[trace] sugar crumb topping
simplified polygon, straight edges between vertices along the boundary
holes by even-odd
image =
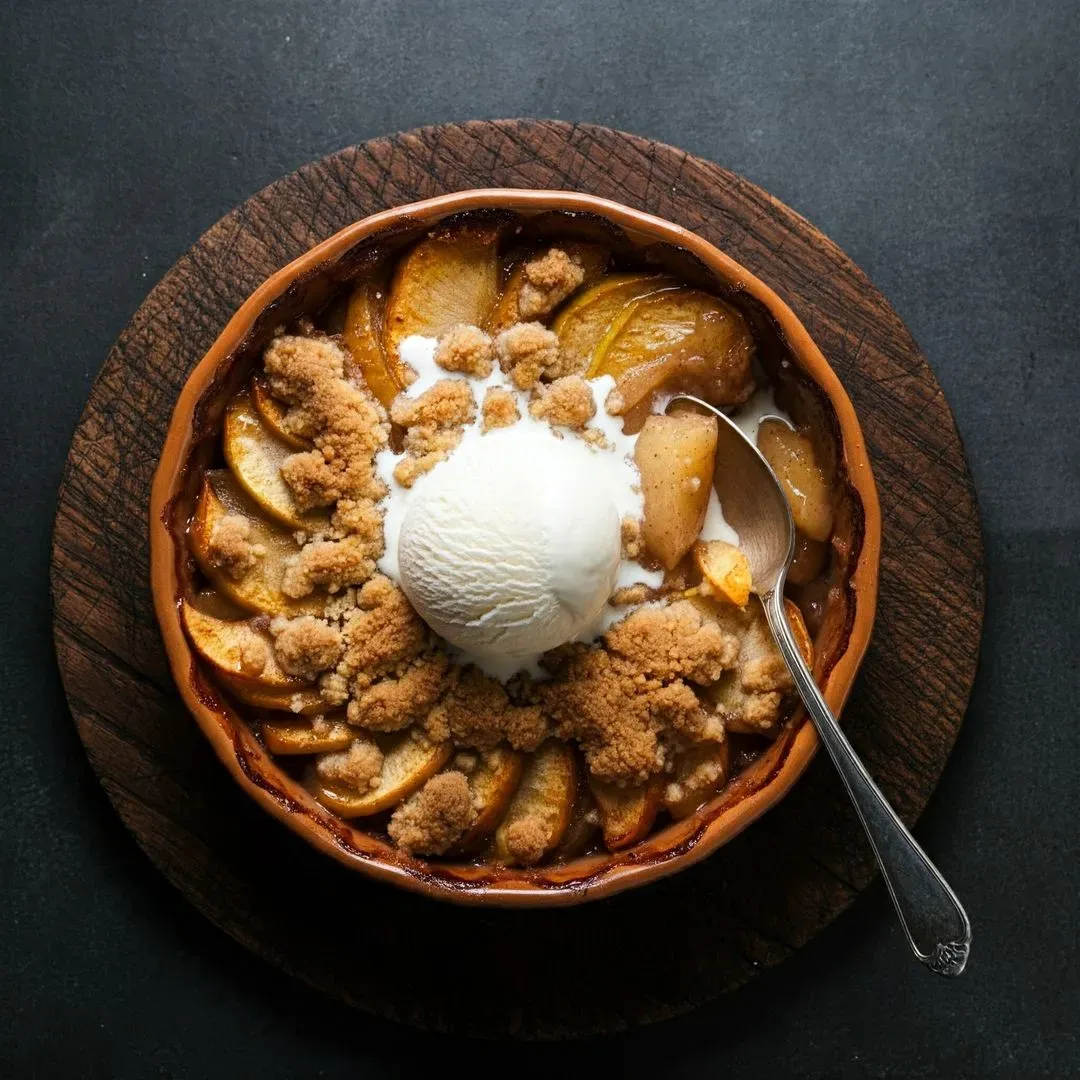
[[[519,296],[518,309],[520,317],[525,320],[533,320],[548,314],[584,282],[584,271],[582,266],[562,249],[553,247],[542,256],[526,263],[524,267],[524,283]]]
[[[242,515],[230,514],[220,518],[212,529],[207,546],[207,555],[211,566],[238,580],[244,577],[254,566],[258,559],[265,554],[265,547],[252,541],[253,526],[251,521]]]
[[[436,855],[444,854],[459,841],[475,819],[476,814],[467,778],[459,771],[451,770],[438,774],[427,781],[422,788],[398,807],[393,814],[387,828],[388,834],[394,842],[404,849],[417,854]]]

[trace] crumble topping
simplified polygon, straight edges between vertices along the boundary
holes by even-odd
[[[560,248],[553,247],[544,255],[525,264],[524,269],[525,282],[519,295],[518,310],[522,319],[531,320],[548,314],[584,282],[584,271],[580,264]]]
[[[386,494],[386,488],[375,474],[374,456],[388,441],[389,431],[384,408],[365,390],[344,379],[345,351],[331,338],[283,336],[274,339],[264,353],[264,363],[272,393],[293,406],[282,419],[286,429],[313,439],[315,449],[291,455],[281,465],[281,475],[301,511],[330,505],[341,499],[367,498],[378,501]]]
[[[548,726],[539,706],[512,704],[506,690],[499,681],[470,666],[464,669],[457,680],[430,712],[425,721],[425,729],[432,740],[439,742],[452,738],[456,744],[481,750],[492,749],[505,738],[513,748],[526,751],[535,749],[549,733]]]
[[[367,581],[375,571],[377,560],[384,552],[381,518],[377,530],[347,536],[341,540],[314,540],[304,545],[298,554],[287,561],[281,589],[288,597],[301,598],[310,594],[317,585],[324,585],[331,594],[349,585],[356,585]]]
[[[637,559],[641,556],[644,546],[642,536],[642,523],[637,519],[626,517],[621,521],[621,540],[623,557],[629,559]]]
[[[280,615],[271,621],[269,630],[274,639],[274,653],[279,665],[287,674],[297,676],[311,681],[321,672],[336,665],[343,646],[340,632],[323,620],[307,615],[291,619]]]
[[[537,419],[545,419],[554,427],[566,427],[572,429],[582,429],[595,416],[596,406],[592,392],[586,380],[579,375],[569,375],[555,380],[549,384],[537,384],[536,396],[529,406],[530,414]]]
[[[315,770],[320,779],[331,784],[340,784],[361,792],[379,787],[384,755],[374,743],[366,739],[356,739],[346,750],[324,753],[316,759]]]
[[[612,594],[608,602],[614,606],[626,606],[637,605],[647,602],[653,595],[653,590],[644,583],[637,583],[626,587],[617,588]]]
[[[418,657],[398,675],[384,678],[358,693],[348,704],[347,717],[350,723],[372,731],[387,732],[397,731],[425,718],[449,684],[456,676],[456,669],[451,669],[446,652],[436,651]]]
[[[253,526],[251,521],[242,515],[230,514],[219,519],[212,530],[207,548],[207,553],[210,564],[234,579],[239,580],[254,566],[258,558],[265,554],[265,547],[252,541]]]
[[[392,402],[390,415],[393,422],[407,429],[404,438],[405,457],[395,466],[394,479],[404,487],[411,487],[419,477],[444,460],[461,440],[463,427],[475,419],[475,403],[471,387],[464,379],[443,379],[415,399],[400,395]]]
[[[516,863],[525,866],[533,865],[540,861],[546,853],[549,836],[543,821],[539,815],[527,815],[508,824],[504,833],[504,842],[507,850]]]
[[[502,371],[510,376],[512,382],[520,390],[532,389],[543,374],[557,370],[560,358],[558,337],[539,322],[517,323],[503,331],[495,338],[494,347]]]
[[[606,633],[605,642],[613,653],[628,660],[640,673],[662,679],[685,678],[700,685],[712,683],[735,664],[740,652],[740,637],[722,628],[717,622],[703,618],[701,611],[688,600],[680,600],[666,607],[638,609]]]
[[[344,649],[334,673],[344,679],[353,693],[365,689],[382,676],[400,673],[424,650],[428,642],[428,629],[409,603],[402,590],[383,575],[375,575],[357,593],[357,608],[344,616],[342,631]],[[332,693],[341,687],[336,680],[325,681]]]
[[[466,776],[458,771],[451,770],[436,775],[427,781],[422,788],[402,804],[392,815],[387,830],[391,839],[401,847],[415,854],[434,855],[444,854],[463,836],[475,819],[476,814]]]
[[[598,778],[621,784],[642,782],[665,767],[668,753],[660,737],[667,729],[694,741],[723,739],[723,717],[706,712],[687,680],[706,684],[734,665],[739,652],[739,640],[705,619],[685,600],[666,607],[637,609],[605,634],[606,649],[576,644],[565,645],[548,654],[546,662],[557,678],[536,688],[537,698],[559,737],[579,740],[590,769]]]
[[[491,375],[494,365],[494,349],[491,337],[476,326],[462,324],[449,329],[439,340],[434,356],[435,363],[448,371],[465,373],[481,379]]]
[[[502,387],[489,387],[485,394],[482,407],[482,430],[486,432],[498,428],[503,428],[511,426],[521,418],[514,395]]]

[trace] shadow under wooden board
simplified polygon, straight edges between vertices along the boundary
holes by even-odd
[[[877,631],[843,720],[856,748],[908,824],[920,814],[944,767],[962,720],[976,667],[983,608],[982,544],[974,494],[962,447],[942,391],[900,318],[843,252],[802,218],[744,179],[674,148],[610,129],[548,121],[513,120],[430,127],[341,150],[270,185],[213,226],[151,292],[108,356],[75,434],[59,499],[52,568],[56,647],[68,700],[93,767],[124,822],[157,867],[206,916],[254,952],[330,995],[385,1017],[433,1029],[476,1034],[557,1037],[606,1032],[675,1015],[733,988],[789,955],[839,915],[874,877],[873,857],[829,763],[820,757],[786,800],[726,848],[673,878],[603,901],[563,910],[511,911],[454,908],[373,883],[310,849],[234,788],[175,693],[154,618],[148,584],[147,509],[151,479],[175,398],[188,374],[242,301],[272,272],[344,226],[376,211],[450,191],[487,186],[577,189],[620,201],[682,224],[712,241],[772,286],[794,309],[845,383],[863,425],[882,498],[884,540]],[[672,925],[693,950],[627,948],[646,928]],[[463,946],[471,959],[445,981],[447,965]]]

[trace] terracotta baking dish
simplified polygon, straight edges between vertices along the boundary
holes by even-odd
[[[852,404],[832,369],[791,310],[771,289],[709,243],[681,227],[609,201],[578,193],[494,189],[461,192],[389,210],[351,225],[274,274],[241,307],[187,381],[177,401],[152,488],[150,521],[151,581],[156,610],[173,674],[185,703],[236,781],[260,804],[315,847],[355,870],[412,890],[455,902],[507,906],[568,905],[613,894],[672,873],[700,860],[736,835],[783,797],[808,765],[818,746],[817,734],[801,710],[792,716],[775,742],[716,798],[692,816],[657,829],[638,845],[614,855],[601,852],[556,865],[522,869],[416,859],[331,814],[280,768],[260,744],[249,724],[226,703],[200,668],[182,631],[178,605],[193,581],[185,535],[199,474],[209,458],[227,399],[247,378],[275,326],[319,307],[378,254],[396,249],[449,215],[479,211],[513,212],[529,220],[551,211],[574,215],[559,224],[605,234],[606,241],[733,300],[751,321],[763,363],[789,413],[810,426],[818,450],[834,470],[840,490],[833,583],[816,636],[816,675],[833,710],[841,710],[871,636],[876,600],[880,545],[880,510],[864,441]]]

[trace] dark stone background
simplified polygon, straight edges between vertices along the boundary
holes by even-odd
[[[0,558],[0,897],[0,1072],[19,1077],[394,1075],[461,1064],[515,1075],[590,1068],[678,1076],[1076,1076],[1080,865],[1075,850],[1080,800],[1077,706],[1078,390],[1080,9],[1073,0],[1018,4],[997,0],[838,0],[528,3],[481,0],[461,4],[200,0],[141,3],[7,0],[0,7],[0,280],[3,552]],[[970,971],[958,983],[933,979],[909,959],[880,884],[812,945],[744,991],[665,1025],[572,1046],[477,1046],[396,1028],[338,1008],[256,961],[198,916],[158,876],[116,819],[87,766],[61,694],[50,641],[46,573],[55,494],[70,435],[100,362],[147,290],[211,222],[268,182],[327,151],[383,133],[438,121],[517,114],[594,121],[664,140],[744,174],[807,216],[845,249],[887,295],[920,341],[953,404],[979,489],[987,546],[989,594],[981,669],[967,723],[918,834],[966,901],[976,932]],[[693,950],[674,927],[642,927],[642,939]],[[468,950],[448,942],[447,979]]]

